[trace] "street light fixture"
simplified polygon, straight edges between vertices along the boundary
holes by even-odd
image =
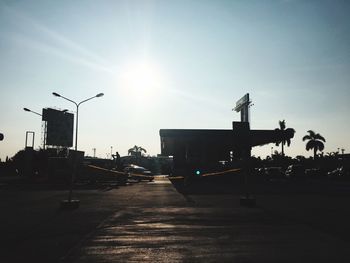
[[[42,116],[42,114],[38,113],[27,108],[23,108],[24,111],[31,112],[37,115]]]
[[[76,171],[76,160],[77,152],[78,132],[78,116],[79,106],[83,103],[88,101],[94,98],[102,97],[105,93],[98,93],[98,94],[94,96],[79,102],[79,103],[76,102],[59,94],[55,92],[51,93],[56,97],[60,97],[75,104],[76,108],[76,119],[75,140],[75,155],[74,166],[74,170],[72,174],[69,192],[68,199],[69,200],[64,200],[61,202],[62,208],[69,208],[67,209],[74,208],[78,208],[79,206],[80,201],[78,200],[72,200],[72,195],[73,185],[75,177]]]
[[[39,113],[31,110],[28,108],[23,108],[24,111],[29,112],[30,112],[39,116],[42,117],[42,114]],[[46,147],[46,136],[44,131],[44,135],[43,148],[44,150]],[[34,133],[33,135],[33,146],[34,144]],[[45,131],[46,129],[46,123],[45,125]],[[28,132],[26,135],[26,139],[28,134]],[[27,148],[27,143],[25,144],[26,146]]]
[[[76,106],[76,123],[75,146],[75,151],[77,151],[78,127],[78,113],[79,107],[81,104],[94,98],[102,97],[104,94],[105,93],[100,93],[94,96],[84,100],[78,103],[63,96],[55,92],[52,93],[52,94],[57,97],[60,97],[75,104]]]

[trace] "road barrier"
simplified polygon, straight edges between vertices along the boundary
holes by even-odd
[[[146,175],[135,173],[129,173],[118,171],[111,170],[92,165],[88,165],[88,167],[98,170],[106,172],[109,172],[113,174],[118,175],[126,176],[128,175],[132,177],[137,178],[148,180],[153,180],[153,178],[155,177]]]

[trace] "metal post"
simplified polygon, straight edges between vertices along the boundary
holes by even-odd
[[[47,121],[44,121],[44,137],[43,148],[45,151],[46,147],[47,133]]]
[[[76,127],[75,142],[75,151],[77,151],[77,147],[78,135],[78,115],[79,105],[81,104],[76,104]]]
[[[72,173],[70,186],[69,189],[68,200],[63,200],[61,203],[61,207],[64,208],[71,209],[78,208],[81,201],[77,200],[72,200],[72,194],[74,182],[77,171],[77,163],[78,159],[77,156],[78,156],[77,152],[78,132],[78,118],[79,108],[80,104],[81,104],[94,98],[103,96],[105,94],[101,93],[100,93],[94,96],[84,100],[78,103],[65,97],[60,95],[60,94],[53,92],[52,94],[57,97],[62,97],[62,98],[75,104],[76,106],[76,122],[75,143],[75,153],[72,159],[73,163],[73,169]]]
[[[70,204],[72,201],[72,197],[73,187],[77,171],[77,160],[78,162],[77,153],[77,149],[78,131],[78,115],[79,105],[81,104],[76,104],[75,102],[76,106],[76,126],[75,143],[75,153],[72,159],[73,163],[73,172],[71,177],[71,181],[69,190],[68,201]]]

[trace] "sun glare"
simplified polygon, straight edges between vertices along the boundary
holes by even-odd
[[[135,62],[129,63],[123,67],[121,74],[121,86],[125,94],[126,95],[130,95],[136,98],[140,98],[142,99],[151,97],[156,96],[163,83],[163,77],[159,67],[155,64],[149,61],[141,61],[139,62]]]

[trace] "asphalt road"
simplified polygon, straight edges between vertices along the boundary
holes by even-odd
[[[0,207],[2,212],[0,220],[1,262],[350,262],[350,225],[349,195],[311,194],[257,194],[257,206],[253,208],[240,207],[238,194],[194,195],[183,195],[177,192],[168,179],[160,177],[152,183],[144,182],[125,187],[75,191],[75,195],[81,200],[81,207],[74,211],[59,211],[59,201],[67,196],[65,191],[52,190],[0,189]]]

